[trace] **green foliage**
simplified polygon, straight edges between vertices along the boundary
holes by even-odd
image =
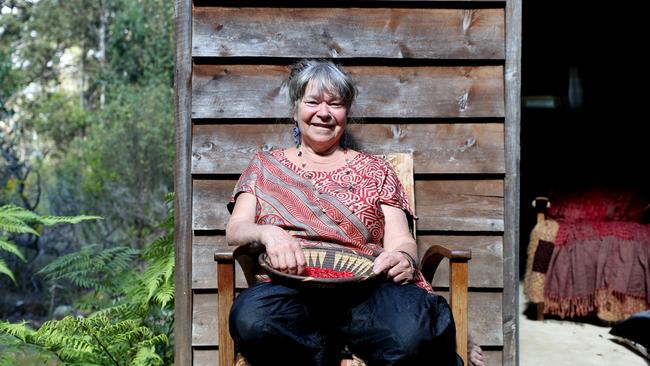
[[[47,321],[38,330],[32,330],[25,322],[16,324],[0,321],[0,334],[10,335],[26,344],[52,353],[67,365],[168,365],[173,363],[173,346],[170,338],[173,332],[174,260],[173,227],[173,195],[167,195],[166,200],[168,216],[160,226],[165,232],[160,238],[146,245],[142,253],[134,249],[123,247],[101,249],[95,245],[84,247],[79,251],[56,259],[41,271],[50,282],[68,280],[75,286],[91,288],[96,298],[104,298],[100,308],[85,316],[68,316],[60,320]],[[16,345],[0,338],[0,349]],[[139,260],[143,262],[142,269],[133,269],[140,267]]]
[[[58,258],[41,269],[38,273],[44,274],[47,281],[52,282],[63,280],[69,280],[77,287],[94,289],[100,291],[113,293],[121,284],[119,280],[122,275],[128,272],[133,261],[139,255],[139,250],[127,247],[115,247],[99,250],[97,245],[87,245],[77,252],[71,253]]]
[[[69,316],[57,321],[49,321],[45,323],[36,331],[30,329],[25,323],[15,324],[0,322],[0,331],[13,336],[29,344],[38,345],[57,355],[59,359],[69,365],[161,365],[163,361],[161,357],[151,350],[158,346],[165,346],[168,342],[168,337],[163,334],[156,335],[147,327],[131,319],[112,318],[102,314],[97,314],[86,318]]]
[[[101,217],[80,215],[81,216],[41,216],[34,212],[12,205],[0,206],[0,253],[4,252],[12,254],[16,256],[25,262],[26,258],[19,248],[6,237],[2,235],[8,233],[20,234],[25,233],[39,236],[38,231],[31,226],[35,224],[49,226],[63,223],[72,224],[78,223],[82,221],[99,219]],[[15,278],[13,273],[6,264],[6,262],[0,257],[0,273],[10,277],[15,284]]]

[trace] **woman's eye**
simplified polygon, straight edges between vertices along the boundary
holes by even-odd
[[[310,106],[314,106],[318,104],[317,102],[313,101],[307,101],[304,103]]]

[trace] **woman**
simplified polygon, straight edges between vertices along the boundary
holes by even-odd
[[[294,121],[295,147],[255,155],[238,182],[229,205],[232,215],[226,229],[226,236],[229,246],[257,242],[264,245],[273,267],[290,274],[301,274],[306,264],[301,248],[305,245],[336,245],[375,256],[374,273],[384,273],[389,280],[371,289],[353,293],[331,292],[306,292],[269,282],[262,282],[244,291],[236,300],[230,315],[231,332],[238,350],[253,365],[340,365],[346,349],[360,357],[369,365],[456,365],[461,360],[455,353],[455,327],[445,299],[436,295],[415,266],[417,254],[416,243],[409,231],[408,220],[413,214],[402,186],[394,172],[382,159],[347,148],[343,143],[349,110],[357,94],[351,76],[329,61],[305,60],[294,65],[288,80],[289,100]]]

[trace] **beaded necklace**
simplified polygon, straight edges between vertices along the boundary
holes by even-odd
[[[312,185],[317,183],[313,180],[315,177],[315,171],[307,171],[307,163],[304,158],[301,144],[296,145],[299,154],[297,154],[300,160],[300,165],[304,172],[306,178],[312,181]],[[351,174],[351,168],[347,167],[350,161],[348,154],[348,149],[343,147],[343,152],[344,156],[346,171],[345,169],[345,174]],[[345,183],[345,188],[351,191],[354,187],[354,183],[350,181],[350,182]],[[334,192],[338,194],[341,190],[339,189]]]

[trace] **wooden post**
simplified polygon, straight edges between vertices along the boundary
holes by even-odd
[[[234,348],[234,343],[229,334],[229,315],[232,304],[234,300],[235,276],[234,267],[234,260],[231,255],[230,257],[221,257],[217,258],[217,279],[219,292],[218,297],[218,324],[219,362],[218,364],[222,366],[230,366],[234,364],[235,355]]]
[[[456,327],[456,348],[457,352],[462,359],[464,364],[467,365],[468,347],[468,335],[467,331],[468,327],[467,311],[462,310],[467,309],[468,303],[468,264],[467,260],[461,261],[454,261],[450,260],[450,280],[451,286],[450,291],[450,304]],[[455,290],[451,291],[451,287]]]

